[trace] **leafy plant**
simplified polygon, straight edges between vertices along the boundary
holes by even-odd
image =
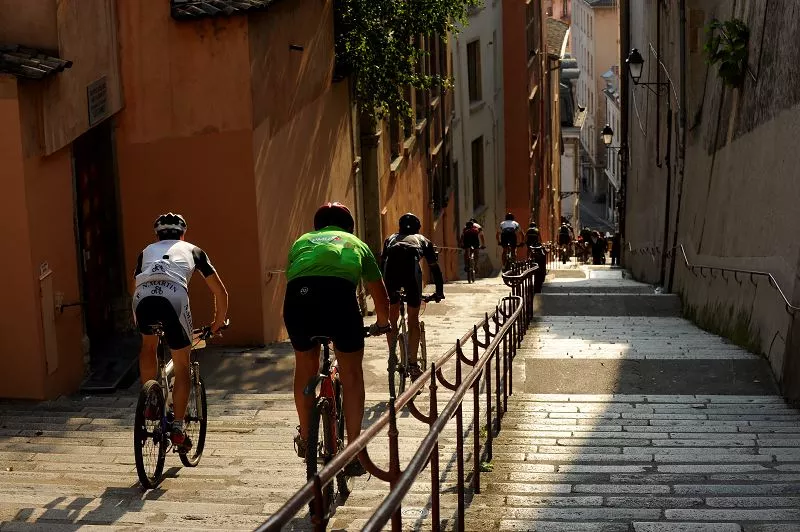
[[[494,467],[492,463],[483,461],[481,462],[480,463],[480,471],[488,473],[488,472],[492,472]]]
[[[725,84],[734,87],[740,87],[744,80],[747,68],[748,52],[749,30],[742,20],[736,18],[723,22],[716,20],[711,21],[706,27],[707,40],[704,49],[706,56],[706,63],[710,65],[719,64],[718,68],[719,74]]]
[[[435,86],[449,87],[451,81],[441,74],[431,75],[418,72],[416,66],[427,54],[421,44],[421,35],[445,39],[449,33],[457,33],[461,25],[466,24],[468,9],[480,5],[483,0],[335,0],[337,72],[340,76],[350,75],[354,78],[356,98],[364,111],[381,117],[390,112],[407,117],[411,112],[410,105],[403,93],[404,88],[430,89]]]

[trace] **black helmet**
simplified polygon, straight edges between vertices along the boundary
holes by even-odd
[[[413,234],[417,234],[421,227],[421,223],[418,217],[412,213],[406,213],[400,217],[399,222],[399,233],[408,235]]]
[[[475,224],[474,223],[471,219],[470,221],[467,221],[465,225],[465,228],[469,229],[474,227]]]
[[[182,215],[170,212],[158,216],[154,223],[154,230],[157,235],[173,234],[179,236],[184,234],[187,229],[187,223]]]
[[[514,214],[509,212],[505,216],[505,220],[511,221],[516,219],[515,218]]]
[[[536,222],[535,221],[531,221],[533,222],[530,222],[529,227],[532,228],[536,228],[537,226]]]
[[[354,220],[348,208],[344,205],[338,202],[328,202],[319,207],[314,217],[314,229],[319,230],[329,226],[336,226],[349,233],[353,233],[354,229]]]

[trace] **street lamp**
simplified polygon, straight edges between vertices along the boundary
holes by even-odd
[[[613,136],[613,131],[609,124],[606,124],[604,128],[602,129],[601,134],[602,139],[604,143],[608,147],[610,147],[612,142]]]
[[[657,95],[662,88],[667,92],[669,89],[669,82],[639,82],[643,71],[644,59],[637,49],[635,48],[631,50],[626,61],[627,69],[633,81],[634,85],[642,85],[652,92]],[[650,87],[656,86],[655,90]]]
[[[626,62],[634,84],[639,84],[643,68],[644,60],[637,48],[633,48],[630,52]]]

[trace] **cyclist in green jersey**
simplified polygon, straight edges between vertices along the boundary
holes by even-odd
[[[347,207],[337,202],[322,205],[314,217],[314,231],[302,235],[293,245],[289,253],[286,275],[288,281],[283,310],[285,325],[295,352],[294,398],[299,420],[298,433],[294,440],[298,456],[305,458],[309,416],[314,398],[303,394],[304,387],[319,371],[320,345],[310,339],[315,336],[326,336],[332,339],[340,369],[339,375],[344,388],[343,403],[348,440],[353,441],[360,433],[364,410],[365,393],[362,364],[364,349],[363,319],[356,295],[357,284],[362,278],[374,302],[377,321],[370,328],[371,336],[389,332],[389,299],[377,261],[369,247],[353,234],[354,221]],[[350,476],[357,476],[365,472],[357,458],[345,469]]]

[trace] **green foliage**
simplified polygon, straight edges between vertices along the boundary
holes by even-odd
[[[338,68],[342,74],[352,76],[355,83],[356,98],[363,110],[383,117],[388,111],[409,117],[411,109],[403,94],[403,87],[426,89],[436,86],[449,87],[450,80],[440,75],[431,76],[416,71],[417,62],[424,59],[426,53],[420,46],[419,35],[435,35],[446,40],[448,32],[457,33],[460,25],[466,24],[468,9],[481,4],[483,0],[335,0],[337,33],[336,42]]]
[[[481,463],[480,461],[480,471],[485,473],[492,472],[494,467],[492,463],[490,462],[486,462],[482,461]]]
[[[724,22],[715,19],[706,26],[707,39],[704,49],[707,64],[711,65],[718,64],[719,74],[725,84],[734,87],[740,87],[744,80],[747,68],[748,52],[749,30],[742,20],[735,18]]]

